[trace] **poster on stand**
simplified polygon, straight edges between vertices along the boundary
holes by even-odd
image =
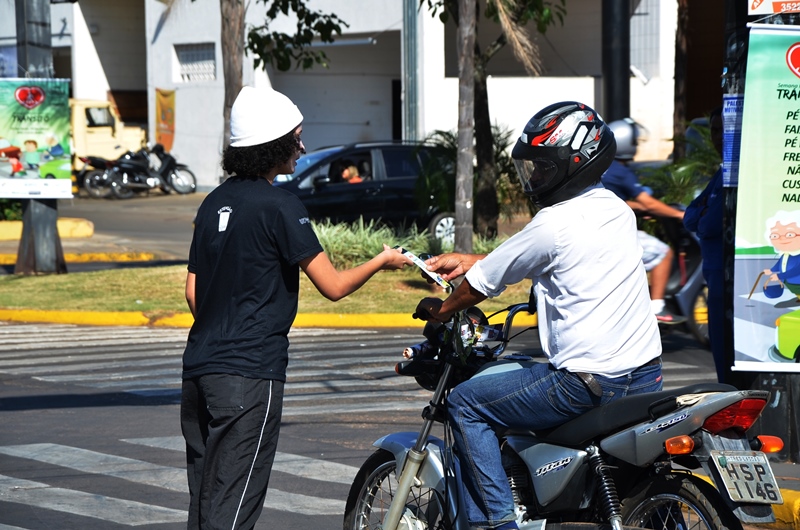
[[[762,372],[800,372],[800,28],[791,26],[751,25],[743,111],[738,181],[734,268],[734,322],[735,370]]]
[[[72,198],[72,170],[70,145],[69,79],[1,78],[0,83],[0,198],[40,198],[45,199]]]

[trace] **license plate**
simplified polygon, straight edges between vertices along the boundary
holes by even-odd
[[[770,504],[783,504],[782,496],[776,480],[765,454],[757,451],[727,451],[711,450],[711,459],[719,473],[723,483],[731,499],[735,502]]]

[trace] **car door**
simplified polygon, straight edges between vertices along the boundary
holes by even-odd
[[[415,199],[415,189],[416,181],[421,171],[420,159],[415,145],[394,145],[381,148],[381,170],[384,181],[382,193],[385,206],[383,219],[395,223],[402,223],[408,221],[416,221],[421,215]]]
[[[302,199],[312,217],[316,219],[326,218],[336,222],[353,222],[362,217],[367,221],[381,218],[384,208],[383,199],[381,194],[382,182],[373,178],[373,149],[353,149],[344,151],[331,159],[324,165],[307,177],[303,186],[306,190]],[[360,182],[349,182],[343,179],[344,169],[357,168]]]

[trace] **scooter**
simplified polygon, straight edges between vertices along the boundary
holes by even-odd
[[[506,477],[513,493],[517,525],[524,530],[619,530],[633,527],[675,530],[697,528],[710,530],[741,529],[743,524],[768,524],[775,520],[771,505],[784,502],[767,455],[784,447],[780,438],[764,435],[752,436],[747,433],[768,402],[769,391],[738,389],[717,383],[622,397],[555,428],[537,432],[512,430],[496,433]],[[515,315],[530,309],[528,303],[508,306],[504,324],[491,324],[476,308],[456,313],[447,324],[425,324],[425,341],[406,350],[407,358],[394,368],[399,375],[414,377],[419,385],[434,393],[422,413],[423,423],[419,432],[389,433],[373,443],[377,449],[361,466],[348,493],[343,530],[467,530],[458,453],[454,450],[446,405],[448,390],[469,378],[528,367],[533,359],[519,354],[504,355]],[[443,425],[443,439],[430,434],[435,424]]]
[[[135,152],[127,152],[114,162],[111,168],[110,184],[112,195],[119,199],[130,199],[137,193],[148,192],[155,189],[159,189],[167,195],[173,191],[182,194],[187,194],[196,191],[196,178],[186,165],[178,164],[174,156],[166,152],[161,144],[157,144],[150,150],[143,148]]]
[[[674,255],[670,277],[667,283],[665,295],[665,304],[667,309],[674,314],[686,317],[685,327],[701,345],[708,348],[710,344],[708,330],[707,286],[702,273],[702,256],[700,246],[696,236],[684,228],[682,221],[670,218],[660,218],[657,228],[659,237],[673,249]],[[661,326],[662,332],[670,332],[675,326]]]

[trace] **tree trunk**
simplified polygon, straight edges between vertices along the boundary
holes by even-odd
[[[456,191],[455,212],[456,216],[455,237],[455,252],[472,253],[472,230],[473,167],[475,60],[476,0],[458,0],[459,16],[457,34],[459,86],[458,115],[458,147],[456,177]]]
[[[475,74],[474,113],[475,125],[475,148],[478,173],[477,177],[475,199],[475,213],[476,233],[488,238],[496,237],[499,211],[496,188],[496,170],[494,162],[494,147],[488,100],[487,80],[485,66],[481,60],[476,59]]]
[[[230,142],[230,118],[232,106],[242,87],[243,65],[245,34],[245,13],[246,9],[244,0],[220,0],[221,16],[221,49],[223,61],[223,70],[225,91],[224,100],[224,121],[223,148],[227,148]]]
[[[688,45],[688,0],[678,0],[678,13],[675,46],[674,101],[673,128],[673,138],[681,138],[684,134],[686,119],[686,93],[687,81],[686,77]],[[685,142],[673,141],[673,160],[679,160],[685,156]]]

